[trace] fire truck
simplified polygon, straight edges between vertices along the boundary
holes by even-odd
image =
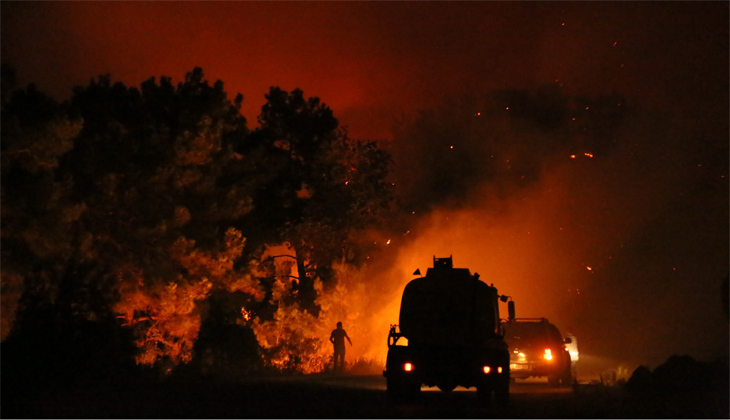
[[[398,325],[391,325],[388,338],[388,352],[384,374],[387,379],[387,391],[390,397],[399,400],[418,396],[422,386],[436,387],[445,392],[450,392],[458,386],[467,388],[476,387],[478,399],[485,404],[491,404],[493,395],[496,403],[501,406],[507,406],[509,398],[510,359],[507,345],[503,338],[500,322],[498,301],[508,302],[509,315],[514,318],[514,304],[509,297],[498,295],[497,289],[481,281],[477,272],[473,276],[467,268],[453,268],[452,257],[437,259],[434,255],[433,268],[428,268],[426,275],[412,280],[406,285],[402,297]],[[418,269],[414,275],[420,275]]]

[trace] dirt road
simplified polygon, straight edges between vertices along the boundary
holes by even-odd
[[[449,393],[444,393],[435,388],[424,388],[416,401],[398,405],[389,402],[385,390],[385,379],[381,376],[314,375],[310,376],[255,378],[225,382],[219,381],[133,385],[126,384],[91,384],[67,387],[57,386],[11,396],[3,393],[3,417],[48,418],[106,418],[113,417],[136,418],[586,418],[727,417],[727,401],[715,396],[685,396],[667,401],[631,401],[617,388],[550,388],[544,383],[516,383],[511,386],[511,402],[508,408],[486,408],[479,405],[474,390],[459,388]]]

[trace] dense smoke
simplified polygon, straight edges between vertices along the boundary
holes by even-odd
[[[388,273],[374,276],[373,290],[382,295],[372,304],[370,355],[384,355],[388,324],[397,324],[400,294],[417,267],[423,272],[432,265],[432,258],[453,255],[455,267],[467,267],[516,301],[518,317],[547,317],[564,333],[570,331],[578,337],[586,373],[624,364],[656,366],[672,354],[688,354],[701,359],[712,359],[728,354],[727,319],[722,312],[720,287],[727,270],[728,242],[715,232],[727,232],[727,145],[720,132],[633,106],[618,95],[570,98],[554,87],[536,92],[498,92],[482,101],[467,99],[447,101],[442,108],[426,111],[396,129],[394,147],[396,180],[403,203],[414,219],[390,246],[397,259]],[[715,120],[704,127],[717,127]],[[498,102],[506,97],[514,102]]]

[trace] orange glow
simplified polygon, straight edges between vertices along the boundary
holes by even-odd
[[[241,310],[242,316],[245,321],[247,321],[251,320],[251,316],[252,312],[245,309],[245,307],[242,307]]]
[[[552,356],[551,351],[550,349],[545,349],[544,359],[547,360],[552,360]]]
[[[588,269],[586,270],[592,271],[592,268],[589,266],[585,267]]]
[[[389,245],[391,242],[390,238],[388,241],[387,239],[386,245]]]
[[[587,152],[583,154],[588,157],[593,158],[594,156],[593,154],[589,153],[588,154]]]
[[[570,155],[571,160],[572,159],[575,159],[576,157],[576,155]]]
[[[509,107],[506,107],[506,110],[509,110]]]
[[[406,362],[403,367],[404,371],[409,372],[411,372],[413,370],[413,366],[410,362]]]
[[[404,243],[392,241],[386,252],[397,252],[389,266],[370,267],[366,269],[357,269],[347,266],[338,267],[337,286],[322,291],[320,317],[302,331],[309,331],[321,341],[317,356],[329,360],[333,349],[327,340],[336,322],[340,319],[353,342],[347,353],[347,362],[365,359],[384,365],[388,350],[387,341],[390,324],[398,324],[401,297],[406,284],[415,277],[413,273],[418,268],[422,273],[433,264],[432,256],[453,255],[454,266],[480,273],[483,281],[488,284],[493,282],[499,293],[513,296],[517,303],[518,317],[547,317],[561,328],[567,322],[556,315],[563,306],[561,298],[545,299],[559,291],[570,289],[577,291],[568,295],[580,298],[584,295],[575,288],[585,285],[568,283],[569,272],[584,265],[582,261],[593,261],[593,255],[587,252],[573,253],[556,253],[553,247],[556,224],[561,236],[567,232],[579,239],[581,243],[590,245],[593,235],[564,225],[572,220],[564,211],[566,200],[575,194],[560,173],[552,173],[545,178],[541,190],[552,193],[528,195],[530,199],[512,207],[513,217],[519,217],[520,224],[509,223],[503,216],[486,214],[480,209],[445,210],[439,209],[426,213],[412,211],[412,218],[419,217],[410,228],[410,240]],[[500,316],[504,318],[507,312],[507,303],[499,303]],[[301,311],[298,318],[286,318],[299,326]],[[524,264],[524,261],[541,261],[538,265]],[[378,244],[388,240],[377,239]],[[376,242],[375,235],[370,243]]]
[[[491,371],[491,367],[489,366],[485,366],[484,365],[483,370],[485,374],[489,374]]]

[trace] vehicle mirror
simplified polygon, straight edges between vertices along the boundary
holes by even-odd
[[[566,344],[570,344],[572,343],[572,339],[569,337],[565,337],[564,342]]]

